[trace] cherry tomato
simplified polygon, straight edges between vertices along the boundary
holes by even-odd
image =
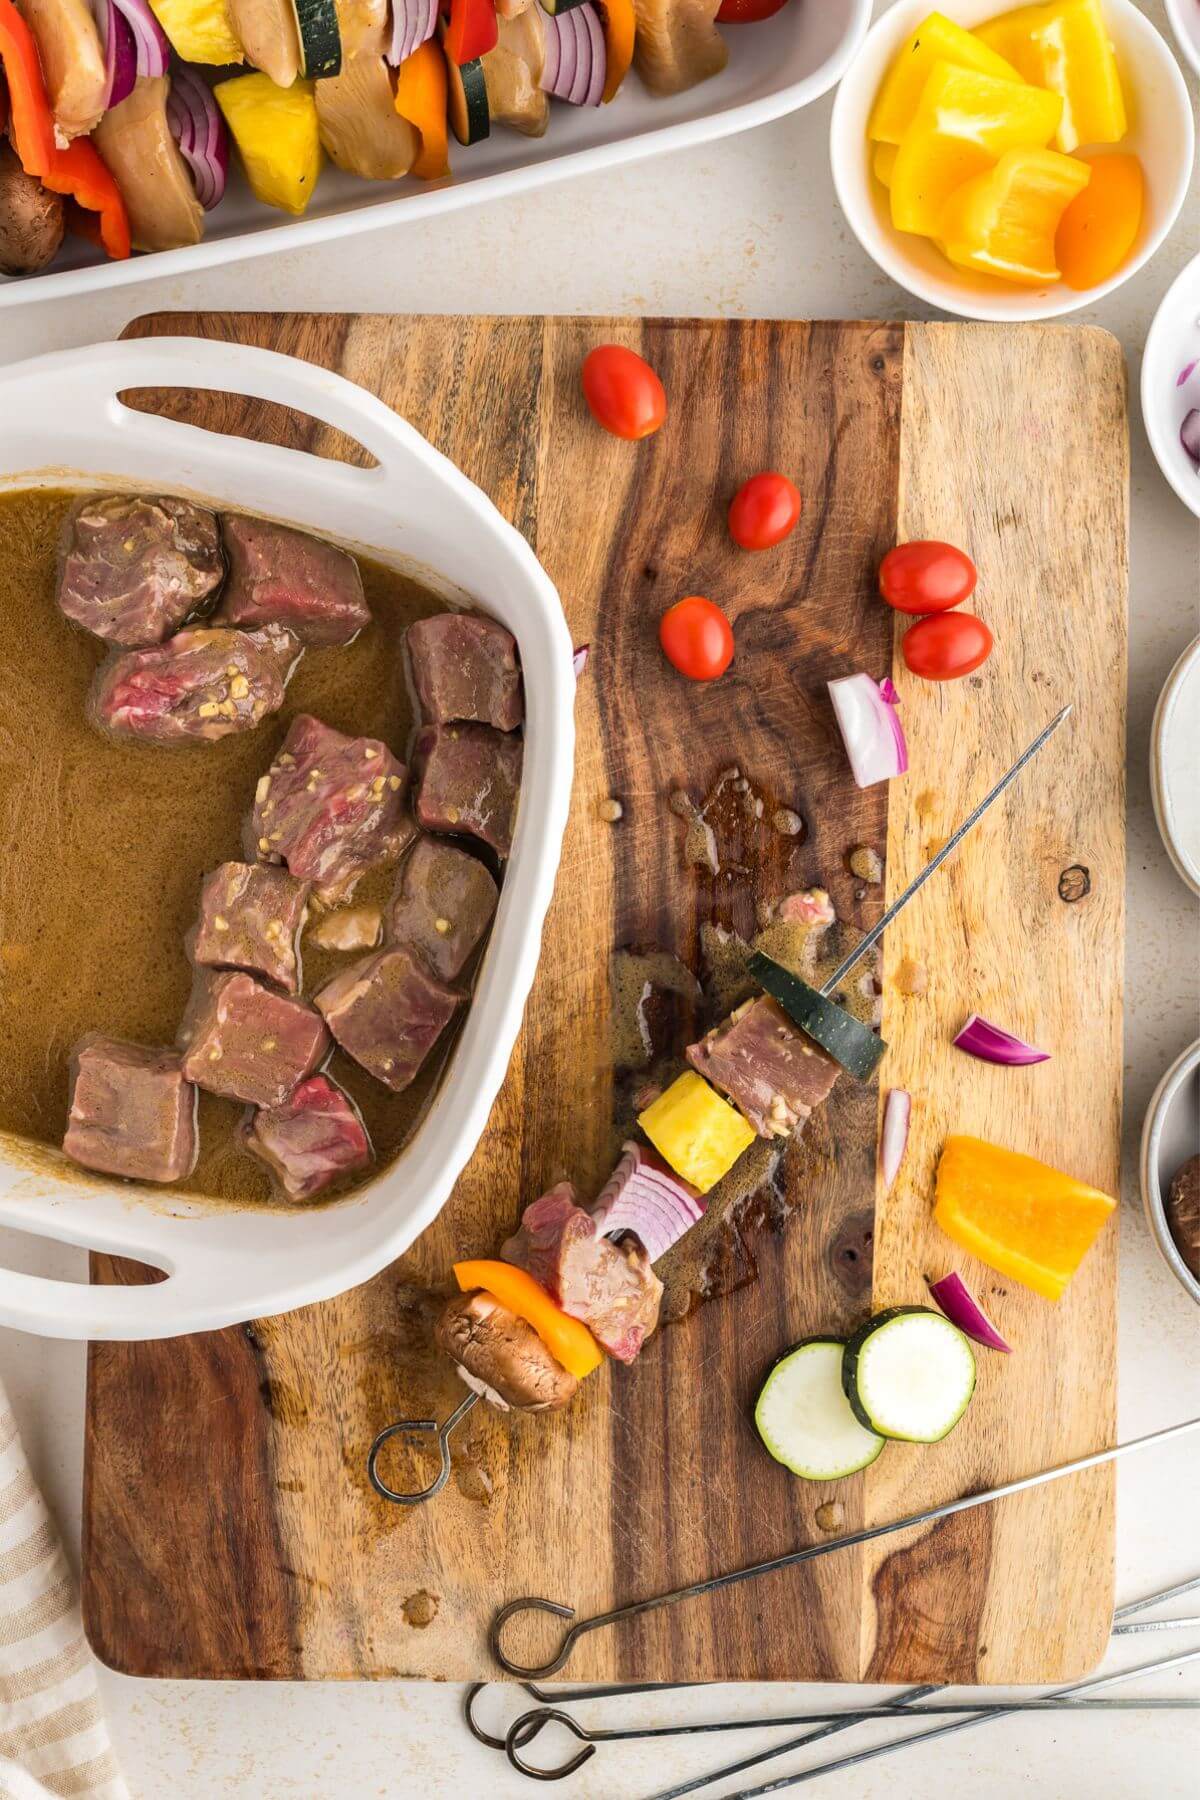
[[[879,570],[879,584],[882,597],[894,609],[910,614],[923,615],[939,613],[967,601],[975,588],[978,572],[964,552],[949,544],[934,540],[916,540],[895,547],[884,557]]]
[[[764,472],[750,478],[741,486],[730,505],[728,519],[730,533],[736,543],[745,550],[760,550],[778,545],[793,530],[800,516],[802,502],[799,490],[783,475],[773,472]]]
[[[1076,290],[1085,290],[1105,282],[1122,266],[1132,247],[1140,226],[1144,200],[1144,179],[1141,163],[1134,154],[1108,153],[1084,157],[1091,167],[1089,184],[1068,204],[1059,221],[1055,241],[1055,253],[1064,283]]]
[[[709,599],[693,594],[682,599],[669,608],[662,617],[659,628],[660,643],[667,658],[680,673],[693,680],[706,681],[715,679],[725,672],[733,658],[734,644],[732,629],[724,613]]]
[[[716,15],[718,23],[734,24],[759,22],[775,15],[788,0],[723,0]]]
[[[664,388],[656,373],[642,357],[623,345],[600,345],[589,352],[582,366],[582,381],[585,400],[595,420],[612,434],[627,440],[640,440],[657,431],[665,420],[667,402]]]
[[[902,642],[902,651],[906,665],[913,674],[926,679],[939,681],[957,679],[975,670],[987,659],[993,647],[993,634],[982,620],[968,613],[947,612],[922,618],[905,632]]]

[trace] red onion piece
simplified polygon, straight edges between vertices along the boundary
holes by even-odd
[[[603,29],[598,13],[589,0],[584,0],[578,9],[586,27],[590,41],[591,53],[591,78],[579,104],[594,107],[600,105],[607,75],[606,43]]]
[[[884,1109],[879,1148],[879,1167],[886,1193],[891,1191],[906,1151],[911,1115],[911,1095],[903,1089],[891,1089],[888,1094]]]
[[[624,1232],[632,1233],[641,1243],[654,1263],[705,1214],[706,1201],[651,1150],[632,1141],[624,1144],[621,1159],[590,1210],[600,1234],[614,1237]]]
[[[1050,1060],[1049,1055],[973,1012],[953,1040],[954,1044],[967,1053],[985,1061],[1004,1066],[1026,1066]]]
[[[167,102],[167,118],[173,135],[192,175],[198,201],[206,211],[215,207],[224,194],[229,168],[229,147],[227,130],[211,90],[187,66],[179,65],[174,70]]]
[[[570,93],[566,97],[569,103],[578,105],[582,103],[590,85],[592,62],[592,49],[591,40],[584,18],[584,7],[572,8],[569,16],[575,34],[577,47],[575,76]]]
[[[130,26],[136,43],[138,77],[158,77],[167,73],[170,56],[170,47],[166,35],[146,0],[112,0]]]
[[[137,78],[137,43],[129,23],[111,0],[92,0],[91,8],[105,57],[106,83],[105,109],[109,109],[121,103],[132,91]]]
[[[603,30],[599,16],[590,0],[584,0],[568,10],[544,15],[546,55],[538,85],[548,94],[575,105],[596,105],[600,103],[606,77],[606,50]]]
[[[542,90],[552,95],[556,93],[561,63],[561,50],[562,40],[557,15],[547,14],[543,20],[544,30],[545,58],[539,84]]]
[[[1011,1348],[988,1318],[959,1274],[954,1272],[928,1284],[931,1295],[950,1322],[970,1338],[984,1346],[1003,1353],[1011,1353]]]
[[[839,728],[857,786],[863,788],[903,773],[908,769],[907,747],[896,709],[896,691],[888,677],[880,684],[864,672],[827,683]]]
[[[1200,409],[1194,409],[1188,412],[1182,422],[1179,433],[1181,445],[1194,464],[1200,469]]]
[[[590,643],[575,648],[573,655],[573,668],[576,680],[581,677],[586,667],[590,653]]]
[[[1184,385],[1197,367],[1200,359],[1192,359],[1180,372],[1177,378],[1176,384],[1177,388]]]
[[[432,36],[436,25],[437,11],[434,0],[392,0],[392,34],[386,60],[393,66],[399,66]]]

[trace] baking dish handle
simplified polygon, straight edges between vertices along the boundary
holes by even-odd
[[[99,1285],[56,1279],[0,1267],[0,1326],[71,1340],[109,1340],[138,1341],[170,1337],[208,1328],[215,1279],[228,1289],[228,1267],[213,1268],[203,1259],[197,1265],[181,1264],[177,1269],[164,1271],[164,1280],[127,1285]],[[247,1318],[255,1309],[249,1304]]]

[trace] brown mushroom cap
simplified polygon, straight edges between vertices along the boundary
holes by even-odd
[[[8,144],[0,138],[0,273],[12,276],[35,273],[43,269],[53,260],[62,244],[65,228],[63,203],[60,197],[46,190],[36,178],[27,174]]]

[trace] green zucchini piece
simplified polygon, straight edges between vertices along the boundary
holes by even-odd
[[[763,952],[756,952],[749,960],[749,973],[801,1029],[853,1076],[864,1083],[872,1077],[887,1047],[886,1042],[872,1030]]]
[[[339,22],[334,0],[292,0],[300,36],[302,71],[309,79],[321,79],[339,75],[342,65],[342,46]]]
[[[490,114],[482,58],[477,58],[459,66],[448,55],[445,59],[447,78],[447,118],[456,139],[466,147],[486,139],[490,133]],[[444,43],[445,25],[443,21],[439,26],[439,36]]]
[[[772,1457],[804,1480],[827,1481],[851,1475],[873,1463],[884,1448],[885,1438],[862,1425],[847,1400],[840,1380],[845,1344],[843,1339],[819,1336],[803,1339],[780,1357],[767,1376],[756,1403],[754,1421],[759,1437]]]
[[[897,1306],[874,1316],[850,1337],[843,1350],[842,1385],[853,1412],[863,1426],[888,1438],[932,1444],[946,1437],[964,1414],[975,1390],[976,1366],[973,1350],[965,1334],[940,1313],[920,1306]]]
[[[584,3],[584,0],[540,0],[540,4],[545,12],[553,16],[560,15]]]

